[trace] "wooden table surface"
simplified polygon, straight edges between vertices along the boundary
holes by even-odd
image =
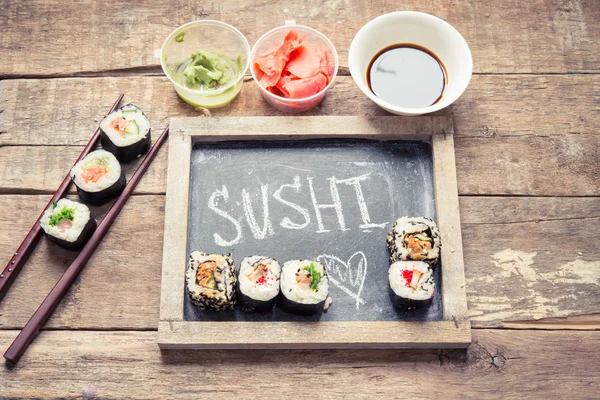
[[[455,26],[470,44],[475,72],[466,93],[452,106],[435,114],[453,117],[469,311],[474,341],[468,350],[445,351],[160,351],[156,344],[162,251],[167,147],[163,148],[102,243],[43,331],[15,368],[0,367],[0,398],[145,398],[260,397],[307,398],[427,397],[452,398],[598,398],[600,391],[600,83],[600,4],[599,0],[474,1],[400,1],[336,0],[301,2],[235,0],[200,2],[151,0],[143,3],[38,1],[3,1],[0,21],[0,265],[5,264],[120,91],[146,111],[158,133],[172,116],[197,116],[201,112],[180,101],[154,58],[154,51],[174,28],[193,19],[217,19],[236,25],[253,44],[262,33],[290,18],[324,32],[338,48],[342,68],[323,103],[307,115],[387,115],[362,94],[348,74],[347,57],[350,42],[359,27],[378,15],[395,10],[418,10],[433,13]],[[5,350],[75,256],[42,240],[0,307],[0,349]],[[232,105],[205,113],[218,116],[281,115],[263,101],[255,84],[250,79]]]

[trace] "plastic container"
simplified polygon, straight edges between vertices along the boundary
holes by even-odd
[[[275,108],[286,113],[298,113],[310,110],[320,103],[323,99],[327,91],[333,83],[337,75],[339,64],[338,56],[335,48],[331,41],[324,35],[318,31],[309,27],[301,25],[296,25],[295,21],[286,21],[284,26],[278,27],[271,30],[260,37],[252,49],[251,59],[254,60],[255,56],[269,50],[275,44],[281,41],[292,28],[296,30],[299,36],[308,40],[312,44],[320,47],[327,51],[331,65],[331,69],[330,73],[331,79],[327,86],[319,92],[309,97],[303,98],[287,98],[273,94],[260,85],[253,67],[250,69],[255,82],[259,87],[262,95],[265,100]]]
[[[173,85],[180,97],[191,105],[209,108],[224,106],[233,100],[241,90],[244,76],[249,66],[250,58],[250,47],[248,42],[241,32],[232,26],[219,21],[209,20],[199,20],[182,25],[171,33],[166,39],[160,51],[160,57],[162,69]],[[239,71],[229,84],[212,90],[204,90],[192,89],[186,86],[183,74],[192,54],[199,50],[205,50],[215,53],[232,61],[237,65],[239,59]]]

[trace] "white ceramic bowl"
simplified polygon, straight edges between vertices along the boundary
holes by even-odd
[[[472,73],[472,58],[470,50],[462,35],[453,27],[444,20],[426,13],[410,11],[401,11],[382,15],[372,20],[360,29],[352,41],[348,56],[350,72],[355,82],[365,95],[382,108],[394,114],[410,116],[434,112],[442,109],[451,104],[459,98],[468,86]],[[409,108],[396,106],[375,96],[368,86],[367,81],[367,69],[372,58],[381,50],[389,46],[400,43],[411,43],[425,47],[438,56],[446,68],[447,74],[447,79],[445,91],[440,101],[430,106],[421,108]]]

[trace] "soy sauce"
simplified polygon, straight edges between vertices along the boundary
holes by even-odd
[[[418,108],[427,107],[440,101],[444,93],[447,81],[447,73],[445,67],[441,61],[433,52],[419,45],[407,43],[402,43],[386,47],[375,55],[369,64],[367,71],[367,83],[371,91],[379,98],[393,105],[408,108]]]

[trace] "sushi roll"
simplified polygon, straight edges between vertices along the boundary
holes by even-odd
[[[113,154],[122,163],[129,163],[148,151],[151,145],[151,125],[149,120],[143,112],[136,106],[132,104],[127,104],[111,113],[102,120],[100,124],[101,134],[100,138],[102,147]]]
[[[73,167],[71,171],[71,177],[77,188],[79,197],[86,203],[94,205],[101,205],[120,194],[126,186],[126,179],[119,163],[114,155],[104,150],[97,150],[90,153]]]
[[[94,232],[97,226],[96,220],[91,215],[89,208],[84,204],[66,199],[61,199],[52,204],[45,212],[40,221],[40,225],[50,240],[62,247],[71,250],[78,250],[84,245]]]
[[[235,267],[231,255],[210,254],[197,251],[193,251],[190,255],[189,261],[186,272],[186,281],[187,291],[192,303],[202,309],[206,309],[220,311],[233,309],[235,302],[235,290],[236,282]]]
[[[323,265],[318,262],[310,260],[293,260],[285,263],[282,270],[281,277],[281,293],[279,305],[282,309],[292,313],[304,315],[311,315],[322,312],[328,297],[329,285],[327,273]]]
[[[409,260],[424,261],[434,265],[438,260],[441,246],[439,232],[436,224],[432,219],[421,217],[416,218],[402,217],[397,220],[387,238],[387,242],[390,253],[390,263],[401,260]]]
[[[254,312],[265,312],[271,310],[275,303],[280,290],[280,280],[281,268],[278,262],[270,257],[258,256],[251,256],[243,259],[241,264],[237,282],[238,284],[237,299],[239,308],[245,311]]]
[[[396,261],[390,267],[388,273],[390,289],[390,297],[394,306],[402,310],[425,307],[430,304],[434,294],[435,288],[435,284],[434,279],[430,265],[421,261]]]

